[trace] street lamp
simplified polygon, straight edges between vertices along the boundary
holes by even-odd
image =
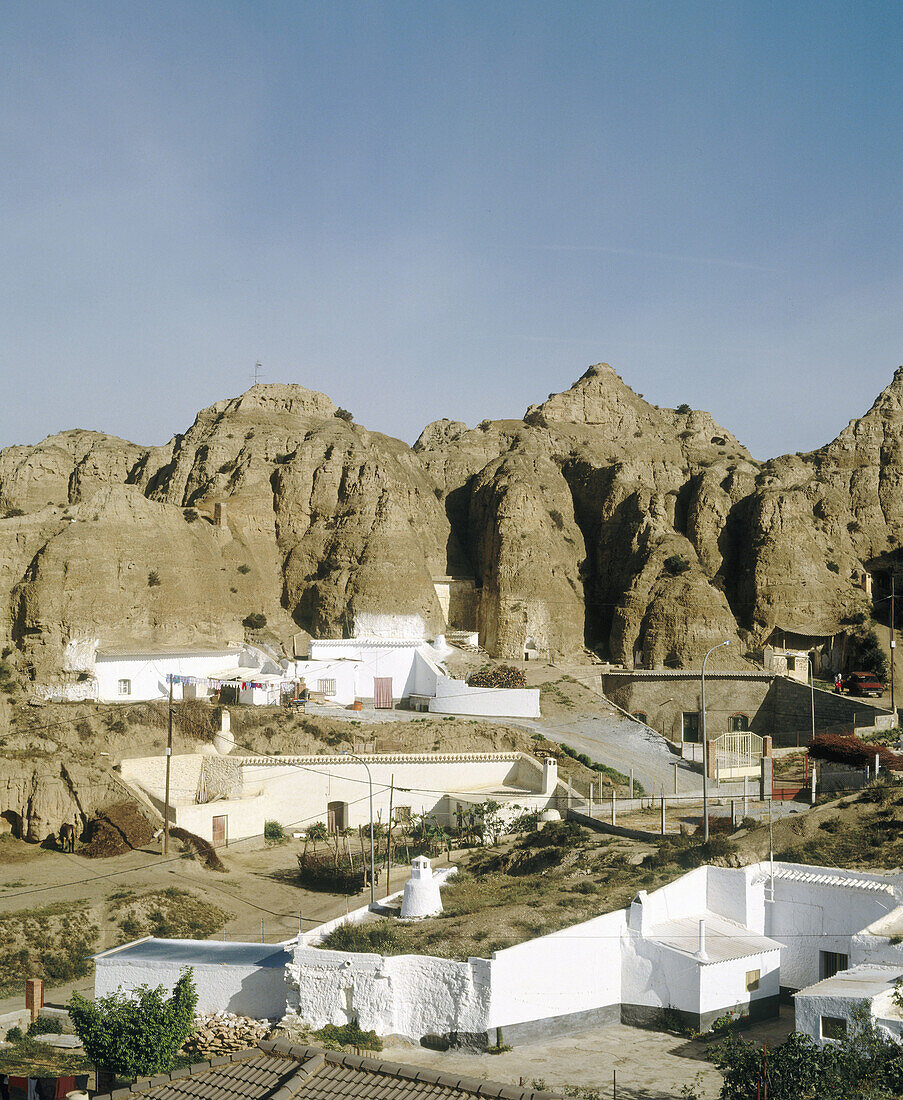
[[[703,752],[703,806],[704,828],[704,841],[709,842],[708,791],[708,758],[706,724],[705,689],[705,675],[706,663],[711,653],[718,648],[730,645],[730,640],[726,640],[710,648],[704,656],[702,664],[701,679],[701,728]]]
[[[364,766],[368,776],[369,796],[370,830],[370,907],[371,911],[375,909],[375,866],[374,833],[373,794],[372,776],[368,765],[363,759],[347,750],[342,750],[342,755],[347,755]]]

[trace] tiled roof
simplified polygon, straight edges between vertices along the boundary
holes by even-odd
[[[498,1098],[502,1100],[558,1100],[555,1094],[499,1084],[452,1072],[440,1073],[429,1069],[292,1044],[281,1040],[263,1041],[256,1047],[137,1082],[132,1086],[109,1093],[110,1100],[133,1100],[139,1096],[154,1100],[343,1100],[462,1100],[474,1096]]]
[[[763,936],[748,928],[712,912],[705,910],[691,916],[658,923],[647,930],[647,938],[680,953],[698,959],[699,963],[713,964],[779,950],[784,946],[776,940]],[[700,919],[705,920],[706,932],[705,948],[707,957],[700,960],[698,956],[699,928]]]

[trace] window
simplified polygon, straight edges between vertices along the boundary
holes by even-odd
[[[848,1029],[846,1019],[837,1017],[827,1016],[820,1016],[820,1030],[822,1039],[839,1041],[846,1038]]]
[[[640,722],[648,726],[648,717],[646,713],[641,711],[633,713],[633,717]]]
[[[760,986],[760,970],[758,969],[746,972],[746,988],[747,992],[757,991]]]
[[[749,728],[749,720],[746,714],[739,713],[730,716],[729,723],[729,728],[730,732],[747,732]]]
[[[409,823],[411,820],[411,806],[399,805],[394,807],[393,815],[395,823]]]
[[[682,741],[688,742],[698,743],[700,739],[699,728],[699,712],[683,712],[682,717]]]
[[[847,954],[825,951],[820,952],[820,958],[821,980],[831,978],[836,974],[849,968],[849,959]]]
[[[336,694],[336,679],[319,679],[317,688],[318,692],[322,693],[329,696]]]
[[[120,679],[118,682],[118,694],[122,696],[131,694],[131,683],[130,679]]]

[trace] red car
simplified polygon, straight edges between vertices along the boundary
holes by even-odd
[[[851,674],[841,682],[841,690],[851,695],[862,696],[871,696],[878,697],[884,694],[884,686],[873,673],[857,672]]]

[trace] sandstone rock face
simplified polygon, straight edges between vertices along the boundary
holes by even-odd
[[[74,430],[0,452],[0,636],[15,662],[38,673],[60,667],[63,648],[75,638],[99,638],[103,644],[226,644],[241,639],[241,620],[254,611],[265,613],[274,643],[288,646],[300,630],[324,637],[366,633],[436,635],[447,627],[435,585],[453,583],[474,594],[471,628],[497,657],[520,657],[527,646],[571,657],[590,645],[617,662],[689,667],[718,640],[733,640],[716,658],[736,665],[777,627],[830,633],[866,606],[864,579],[903,548],[903,367],[870,410],[819,451],[759,462],[705,411],[656,408],[630,389],[608,365],[598,363],[566,390],[530,407],[522,420],[484,421],[476,428],[445,419],[426,426],[413,448],[340,417],[329,397],[297,385],[260,385],[200,412],[190,428],[163,447],[144,448],[99,433]]]
[[[39,843],[58,833],[62,823],[74,824],[79,834],[97,809],[122,796],[122,791],[109,776],[98,769],[67,760],[65,764],[58,760],[46,759],[35,761],[4,759],[0,785],[0,815],[14,834],[25,840]]]

